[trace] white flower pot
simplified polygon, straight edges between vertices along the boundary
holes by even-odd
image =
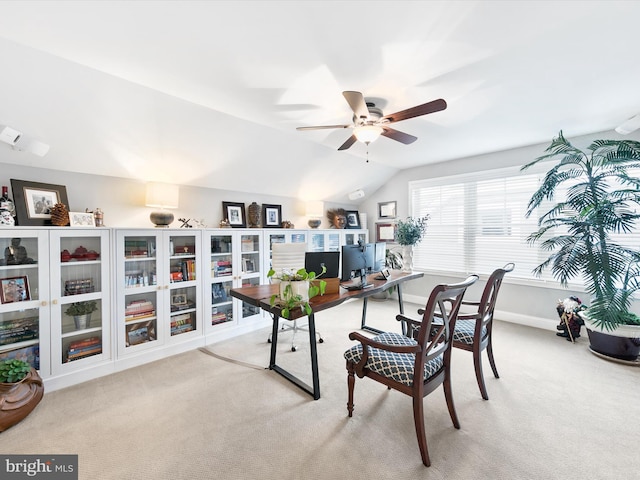
[[[280,285],[280,297],[285,300],[293,297],[299,295],[302,301],[309,301],[309,281],[281,281],[279,285]]]

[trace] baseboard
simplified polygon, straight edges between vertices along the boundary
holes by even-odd
[[[552,331],[556,331],[556,326],[560,320],[554,319],[531,316],[518,313],[496,310],[494,313],[494,319],[501,321]],[[420,305],[425,305],[427,301],[427,298],[408,294],[403,294],[404,301]]]

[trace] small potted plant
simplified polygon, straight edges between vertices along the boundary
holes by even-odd
[[[308,300],[317,295],[324,295],[326,284],[325,280],[316,280],[327,271],[323,265],[323,269],[318,275],[314,272],[307,272],[305,268],[301,268],[295,272],[284,271],[279,275],[271,268],[266,277],[280,280],[280,292],[271,296],[270,301],[271,307],[278,307],[281,311],[281,316],[286,319],[289,318],[292,310],[299,309],[306,315],[311,314],[312,310]]]
[[[398,220],[396,228],[396,242],[403,246],[403,252],[402,256],[403,264],[402,270],[405,272],[411,272],[413,267],[413,247],[421,241],[427,229],[427,222],[431,216],[426,215],[418,218],[407,217],[406,221]]]
[[[73,316],[76,328],[81,329],[88,328],[90,323],[91,313],[97,310],[97,301],[84,301],[82,302],[75,302],[70,304],[65,311],[66,315]]]
[[[21,421],[33,410],[43,397],[44,387],[42,380],[37,371],[28,363],[22,360],[14,359],[0,360],[0,432],[1,432]]]

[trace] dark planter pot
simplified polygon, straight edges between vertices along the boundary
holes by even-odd
[[[0,383],[0,432],[1,432],[16,424],[29,415],[41,400],[43,396],[44,390],[43,382],[36,370],[32,368],[30,372],[21,381],[14,383]]]
[[[588,335],[590,343],[590,347],[593,351],[612,358],[628,361],[637,361],[640,354],[640,338],[629,338],[611,335],[606,333],[595,331],[587,328]]]

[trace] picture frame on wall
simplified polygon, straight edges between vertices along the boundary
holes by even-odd
[[[9,277],[0,279],[0,302],[3,304],[26,301],[31,300],[28,280],[28,276],[17,276],[15,277]]]
[[[281,205],[267,204],[262,204],[262,210],[263,226],[266,228],[281,228],[282,217],[281,210],[282,209]]]
[[[390,201],[388,202],[378,202],[378,216],[382,219],[386,218],[391,219],[396,218],[397,212],[397,201]]]
[[[355,210],[346,210],[346,228],[351,229],[358,229],[362,228],[361,225],[359,212]]]
[[[40,226],[51,225],[51,208],[56,204],[60,203],[69,206],[66,188],[65,186],[37,182],[23,181],[25,180],[10,179],[16,212],[16,221],[17,225],[26,226]]]
[[[246,225],[245,203],[229,202],[223,202],[223,218],[229,221],[229,225],[234,228],[245,228]]]
[[[395,242],[395,230],[396,224],[389,222],[380,222],[376,224],[376,241],[381,242]]]

